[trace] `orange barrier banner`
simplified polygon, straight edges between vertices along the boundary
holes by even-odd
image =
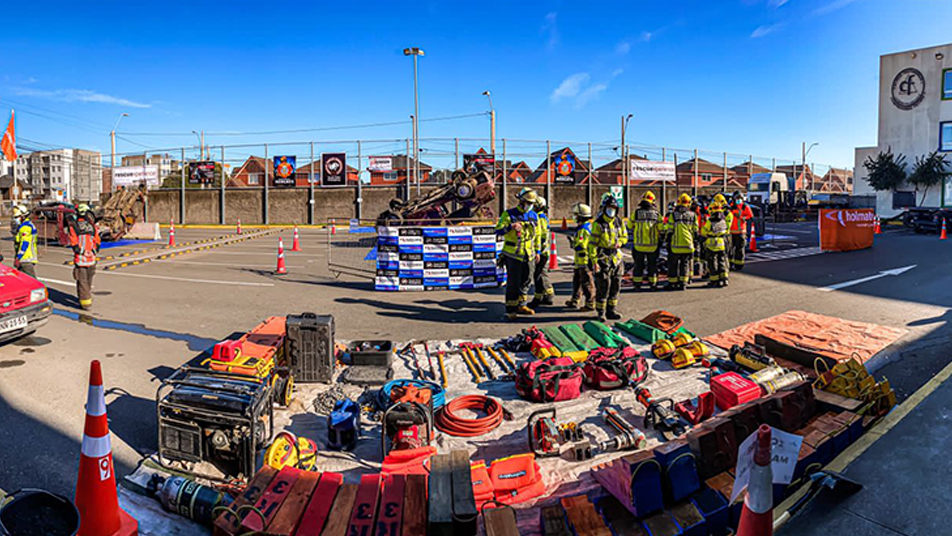
[[[875,214],[872,209],[821,209],[819,218],[820,244],[821,249],[825,251],[850,251],[872,247],[874,238],[874,230]]]

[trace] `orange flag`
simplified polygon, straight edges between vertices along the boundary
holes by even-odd
[[[7,128],[0,143],[0,148],[6,160],[11,161],[15,161],[17,157],[16,148],[16,142],[14,122],[14,113],[11,109],[11,117]]]

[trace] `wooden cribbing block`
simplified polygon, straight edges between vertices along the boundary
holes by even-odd
[[[301,471],[293,467],[284,467],[276,475],[260,498],[254,503],[255,507],[261,514],[253,511],[247,512],[242,519],[241,528],[243,532],[262,531],[270,524],[284,500],[290,492],[293,486],[298,479]]]
[[[682,532],[675,521],[668,512],[660,512],[644,520],[644,525],[648,530],[652,536],[680,536]]]
[[[544,536],[573,536],[572,531],[569,529],[563,508],[557,505],[550,505],[542,508],[540,513]]]
[[[845,397],[831,392],[814,389],[814,395],[821,411],[844,411],[857,412],[864,402],[859,400]]]
[[[352,514],[346,536],[374,536],[374,521],[381,488],[381,475],[378,473],[369,475],[362,475],[354,505]]]
[[[642,450],[624,455],[611,461],[594,466],[591,471],[594,478],[602,487],[616,498],[633,514],[640,519],[663,508],[662,467],[655,459],[652,451]]]
[[[268,533],[277,536],[290,536],[294,534],[301,519],[303,513],[320,479],[320,473],[304,471],[299,476],[271,522],[266,529]]]
[[[339,489],[330,513],[323,530],[320,536],[346,536],[347,530],[358,490],[358,486],[354,484],[344,484]]]
[[[477,519],[478,515],[473,490],[471,465],[467,450],[455,450],[450,453],[450,466],[452,479],[454,536],[475,536],[477,531]]]
[[[237,511],[240,507],[252,504],[259,499],[278,472],[277,470],[269,466],[264,466],[251,480],[249,484],[245,489],[235,500],[231,505],[232,511]],[[223,512],[216,520],[212,529],[213,536],[235,536],[239,531],[240,519],[235,515],[229,512]]]
[[[319,535],[323,529],[343,480],[342,474],[332,473],[323,473],[301,517],[295,536],[302,536]]]
[[[403,521],[402,536],[414,536],[426,534],[427,522],[427,477],[424,475],[408,475],[405,488],[405,494],[403,510]]]
[[[505,507],[487,509],[483,513],[483,517],[486,534],[486,536],[520,536],[516,520],[515,511],[511,508]]]
[[[406,475],[392,474],[387,475],[381,497],[376,519],[376,529],[375,536],[401,536],[406,480]]]
[[[608,495],[598,500],[596,505],[602,516],[607,522],[613,533],[618,536],[649,536],[641,524],[619,501],[612,496]]]
[[[429,486],[428,529],[426,533],[429,536],[453,536],[453,516],[452,477],[450,456],[446,454],[438,454],[431,457],[431,469],[429,477]]]
[[[672,516],[678,524],[684,534],[708,534],[705,520],[698,508],[691,502],[688,501],[679,504],[672,507],[670,512]]]
[[[581,496],[567,497],[563,498],[561,502],[567,518],[574,532],[578,536],[612,536],[611,532],[605,525],[604,521],[586,496],[580,495]]]

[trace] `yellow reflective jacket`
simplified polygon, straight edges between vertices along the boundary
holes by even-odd
[[[660,242],[662,226],[662,217],[659,211],[652,205],[640,205],[632,214],[628,224],[629,232],[631,236],[631,240],[634,250],[638,252],[651,253],[657,251]]]
[[[546,214],[537,214],[536,250],[539,255],[548,255],[551,251],[551,242],[550,223]]]
[[[668,214],[665,218],[665,230],[671,235],[670,252],[678,254],[686,254],[695,252],[695,237],[698,232],[698,218],[696,214],[687,207],[677,207],[674,211]]]
[[[496,225],[496,234],[504,237],[502,255],[523,261],[531,261],[535,258],[537,240],[536,235],[538,227],[538,215],[531,209],[524,212],[518,206],[505,210]],[[521,231],[517,232],[513,224],[522,223]]]
[[[34,263],[38,262],[38,258],[36,246],[37,230],[34,224],[30,221],[26,220],[19,225],[14,237],[15,253],[15,258],[21,263]]]
[[[715,221],[710,216],[700,231],[701,236],[705,238],[704,246],[710,251],[719,252],[725,251],[730,230],[733,220],[733,215],[729,212],[721,212],[726,216]]]
[[[595,263],[604,260],[609,260],[614,265],[620,263],[621,259],[622,248],[627,242],[628,237],[625,225],[618,217],[607,219],[606,215],[601,215],[592,223],[591,239],[589,249],[589,253]]]
[[[579,267],[591,265],[591,258],[589,252],[589,245],[591,240],[592,230],[591,222],[587,221],[580,224],[576,227],[575,235],[571,238],[571,242],[574,252],[574,266]]]

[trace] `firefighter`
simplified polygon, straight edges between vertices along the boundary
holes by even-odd
[[[595,311],[593,301],[595,294],[595,288],[592,270],[592,264],[589,249],[592,227],[591,221],[592,214],[591,207],[582,203],[578,203],[573,208],[573,216],[576,222],[574,235],[570,239],[574,254],[573,289],[572,297],[565,304],[571,308],[576,308],[582,311]],[[580,305],[584,296],[584,305]]]
[[[707,251],[708,269],[708,287],[722,287],[728,285],[729,264],[728,259],[728,251],[730,236],[730,229],[733,218],[732,214],[727,210],[726,201],[722,195],[718,193],[710,207],[709,217],[701,229],[701,235],[704,239],[704,246]]]
[[[674,211],[665,216],[665,231],[670,234],[669,243],[668,276],[668,290],[684,290],[690,281],[692,257],[695,251],[695,238],[698,232],[698,216],[692,209],[692,200],[690,195],[684,193],[679,197]]]
[[[500,259],[504,262],[507,270],[506,302],[506,319],[515,320],[518,315],[533,315],[534,311],[527,306],[529,290],[532,283],[532,267],[540,260],[536,248],[537,243],[536,234],[538,227],[538,217],[533,209],[537,196],[536,192],[525,187],[517,196],[518,206],[505,210],[496,225],[496,234],[504,236],[504,243]]]
[[[535,309],[542,305],[552,305],[554,300],[554,290],[549,277],[549,265],[551,249],[551,238],[550,225],[547,213],[547,203],[545,197],[537,195],[533,207],[537,215],[536,242],[536,248],[538,259],[533,267],[532,279],[535,289],[535,295],[529,305],[529,309]]]
[[[30,218],[30,213],[25,205],[18,205],[13,208],[13,215],[14,239],[15,254],[13,267],[36,279],[36,265],[38,258],[36,245],[37,239],[37,230]]]
[[[732,205],[731,212],[733,219],[730,229],[730,269],[740,271],[744,268],[745,262],[745,255],[747,244],[746,232],[747,234],[748,221],[752,220],[754,215],[749,205],[745,203],[743,194],[740,192],[735,192],[732,197]]]
[[[95,274],[99,248],[101,243],[98,228],[95,222],[95,216],[87,204],[80,204],[77,209],[78,215],[75,225],[69,227],[69,241],[74,253],[74,264],[73,275],[77,285],[77,294],[80,305],[85,310],[91,309],[93,301],[92,294],[93,279]]]
[[[640,288],[645,281],[651,290],[656,289],[658,280],[657,273],[657,265],[661,235],[662,217],[655,204],[655,195],[649,190],[643,195],[638,207],[632,214],[628,224],[633,250],[634,265],[633,282],[636,289]]]
[[[626,228],[618,213],[618,201],[610,194],[605,194],[602,199],[598,216],[592,226],[589,252],[592,259],[596,288],[595,307],[599,320],[603,322],[607,319],[616,320],[622,318],[616,311],[623,269],[622,260],[622,249],[628,240]]]

